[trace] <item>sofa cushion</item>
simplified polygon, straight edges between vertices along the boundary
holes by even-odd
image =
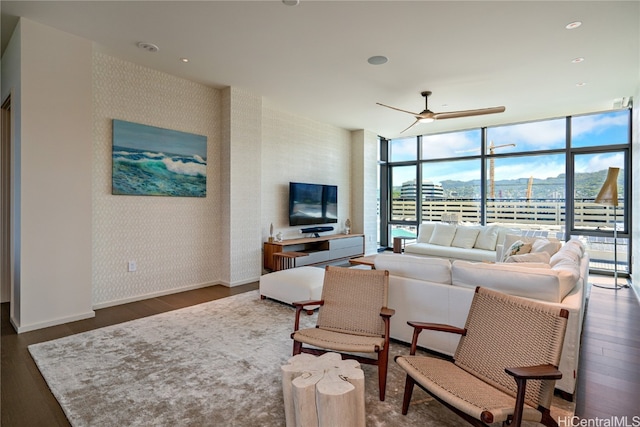
[[[436,223],[432,222],[428,222],[419,224],[419,231],[417,241],[417,243],[429,243],[435,227]]]
[[[503,254],[502,262],[506,262],[509,257],[517,255],[527,254],[531,251],[532,245],[531,243],[526,243],[521,240],[517,240],[511,244]]]
[[[474,245],[475,248],[489,250],[495,250],[498,238],[499,226],[486,226],[481,229]]]
[[[580,260],[584,253],[584,246],[579,240],[575,239],[571,239],[562,246],[559,251],[552,256],[550,260],[550,263],[552,267],[556,265],[559,261],[569,260],[575,264],[579,264]]]
[[[561,281],[566,282],[562,284],[564,287],[568,287],[570,283],[574,284],[579,280],[580,276],[580,269],[579,263],[575,263],[569,259],[565,259],[558,262],[553,266],[552,265],[552,270],[558,272],[558,276]]]
[[[451,284],[451,263],[448,259],[438,258],[432,258],[416,256],[412,256],[404,254],[381,254],[375,257],[375,268],[379,270],[388,270],[390,275],[392,275],[445,284]]]
[[[517,254],[506,257],[505,263],[542,263],[550,267],[549,263],[550,257],[548,253],[544,252],[535,253],[531,253]]]
[[[544,238],[535,238],[532,243],[532,247],[530,252],[534,253],[545,252],[551,257],[562,247],[562,243],[556,240],[552,241],[548,239]]]
[[[456,229],[455,235],[453,240],[450,246],[469,249],[474,247],[477,237],[480,232],[480,228],[476,227],[458,226]]]
[[[491,262],[495,262],[496,258],[496,252],[487,250],[472,248],[468,249],[451,246],[444,246],[434,245],[427,243],[418,243],[405,246],[405,254],[409,254],[432,257],[439,257],[453,259],[458,259],[483,262],[481,261]]]
[[[436,224],[431,237],[428,243],[443,246],[450,246],[454,238],[456,231],[457,226],[441,223]]]
[[[573,288],[578,280],[568,271],[539,268],[532,268],[522,267],[515,263],[508,264],[502,263],[479,263],[457,260],[452,263],[452,285],[457,286],[464,286],[469,287],[482,286],[510,294],[550,302],[559,303]]]
[[[517,262],[517,264],[513,264],[519,267],[532,268],[538,268],[551,269],[551,266],[546,262],[525,261],[521,262]],[[524,256],[528,255],[530,254],[524,254]]]

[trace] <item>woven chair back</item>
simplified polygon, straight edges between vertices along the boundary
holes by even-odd
[[[461,338],[454,357],[456,365],[475,375],[497,388],[515,397],[517,388],[514,379],[505,372],[504,368],[548,364],[558,366],[560,359],[567,321],[567,312],[559,307],[501,293],[489,289],[479,288],[473,300],[466,323],[467,335]],[[540,405],[545,408],[550,408],[555,381],[528,381],[527,385],[525,401],[534,407]]]
[[[384,336],[384,324],[380,315],[381,308],[387,306],[388,300],[388,270],[368,270],[328,266],[325,270],[322,298],[324,305],[320,307],[317,322],[317,327],[334,331],[367,336]]]

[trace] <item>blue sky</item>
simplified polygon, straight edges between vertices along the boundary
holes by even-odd
[[[563,149],[566,144],[566,118],[487,128],[487,140],[494,143],[496,154],[524,153],[541,150]],[[629,110],[618,110],[609,112],[573,117],[572,122],[572,147],[590,147],[599,145],[628,144],[629,120]],[[533,177],[541,179],[557,176],[565,172],[565,164],[564,155],[530,156],[518,158],[498,158],[495,162],[495,180]],[[427,159],[437,159],[480,155],[481,135],[479,128],[467,131],[423,136],[423,157]],[[428,173],[423,178],[438,182],[447,179],[464,180],[479,179],[478,160],[466,160],[457,162],[432,163],[427,166]],[[575,169],[577,173],[604,170],[611,166],[623,168],[624,159],[622,153],[601,153],[588,155],[578,155],[575,159]],[[392,140],[392,161],[416,159],[415,137]],[[394,172],[394,184],[413,179],[415,175],[415,168]]]

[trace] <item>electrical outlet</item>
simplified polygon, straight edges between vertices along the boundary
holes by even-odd
[[[136,261],[129,261],[128,264],[128,271],[131,272],[135,272],[137,269],[137,265]]]

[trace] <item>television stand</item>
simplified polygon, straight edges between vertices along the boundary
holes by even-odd
[[[278,257],[285,257],[290,258],[286,254],[289,252],[293,253],[306,254],[305,256],[298,255],[293,257],[291,267],[297,267],[305,265],[318,265],[334,263],[338,261],[359,257],[364,255],[364,234],[335,234],[323,236],[292,239],[286,240],[279,242],[265,242],[263,246],[263,265],[264,269],[273,271],[277,270],[277,264],[273,254],[279,253]]]

